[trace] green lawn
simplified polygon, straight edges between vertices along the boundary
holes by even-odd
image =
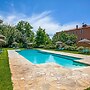
[[[3,49],[3,51],[0,55],[0,90],[13,90],[12,81],[11,80],[11,76],[9,64],[8,56],[7,49]]]
[[[60,50],[58,51],[64,52],[76,54],[81,54],[86,55],[90,55],[90,53],[82,53],[77,51],[73,51],[65,50]]]
[[[88,89],[84,89],[86,90],[90,90],[90,88],[86,88]]]
[[[77,54],[90,55],[90,52],[89,54],[87,53],[81,53],[77,51],[72,51],[66,50],[62,50],[50,49],[38,48],[34,48],[37,49],[41,49],[54,51],[64,52],[69,53]]]

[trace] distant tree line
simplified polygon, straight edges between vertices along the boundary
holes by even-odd
[[[66,44],[71,45],[75,44],[77,39],[77,36],[73,34],[67,34],[66,32],[62,31],[62,32],[54,34],[53,38],[52,39],[53,44],[54,43],[58,41],[60,41]]]
[[[10,25],[3,24],[3,22],[4,21],[0,20],[0,34],[5,36],[6,38],[6,47],[12,47],[13,43],[13,42],[17,42],[19,47],[26,47],[28,43],[34,43],[35,46],[38,47],[41,45],[43,45],[51,43],[51,40],[49,36],[45,31],[45,29],[42,29],[40,26],[38,29],[36,33],[36,35],[33,31],[33,27],[30,25],[31,24],[26,21],[20,21],[17,23],[18,24],[14,26]]]
[[[5,36],[6,38],[6,43],[5,47],[13,47],[13,43],[16,42],[18,45],[18,47],[27,47],[28,42],[29,43],[33,43],[34,45],[34,47],[41,47],[48,48],[46,47],[51,48],[55,48],[55,44],[57,41],[61,41],[65,43],[66,43],[66,41],[70,40],[72,43],[73,45],[76,41],[76,37],[77,38],[74,34],[70,35],[64,32],[62,32],[59,34],[55,34],[51,40],[49,36],[45,31],[46,30],[40,27],[38,29],[36,33],[34,33],[32,25],[28,22],[26,21],[19,21],[16,25],[12,26],[14,25],[10,25],[4,24],[2,20],[0,20],[0,34]]]

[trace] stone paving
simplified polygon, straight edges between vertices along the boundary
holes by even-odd
[[[16,50],[8,50],[8,54],[10,67],[12,75],[13,89],[14,90],[84,90],[86,88],[90,87],[90,66],[84,68],[70,69],[65,68],[57,64],[53,63],[48,63],[39,65],[35,65],[31,63],[31,62],[27,60],[22,56],[18,54],[18,53],[14,51]],[[85,62],[85,58],[87,63],[87,60],[90,64],[89,58],[90,60],[90,56],[82,55],[77,54],[77,55],[75,54],[59,52],[54,51],[50,51],[44,50],[45,51],[55,53],[66,55],[68,55],[78,57],[82,57]]]

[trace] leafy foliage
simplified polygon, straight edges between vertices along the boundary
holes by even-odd
[[[42,45],[50,44],[51,42],[51,40],[48,34],[46,34],[45,29],[43,29],[40,27],[39,27],[36,33],[36,38],[35,39],[37,47],[41,46]]]
[[[76,51],[77,47],[75,46],[67,46],[67,45],[63,48],[66,50],[72,51]]]
[[[20,21],[16,26],[16,30],[17,28],[21,33],[21,39],[23,39],[22,42],[24,39],[24,42],[29,43],[34,41],[34,32],[30,29],[34,29],[33,28],[28,22],[24,21]]]
[[[58,41],[62,41],[62,42],[67,44],[70,45],[75,43],[77,38],[78,37],[73,34],[71,34],[71,35],[66,33],[63,31],[59,33],[57,33],[53,36],[52,40],[54,44]]]
[[[7,47],[11,47],[13,43],[13,42],[17,42],[20,46],[18,47],[25,47],[27,43],[34,42],[34,32],[32,30],[33,27],[27,22],[25,21],[21,21],[15,26],[13,26],[4,24],[0,24],[0,34],[4,35],[6,38],[6,45]]]
[[[57,41],[60,41],[64,43],[65,44],[69,45],[73,45],[76,41],[77,37],[73,34],[70,35],[66,33],[63,31],[59,33],[57,33],[53,36],[52,41],[49,36],[45,31],[45,29],[42,29],[40,26],[38,29],[35,36],[34,32],[32,31],[33,27],[26,21],[20,21],[17,23],[18,24],[14,26],[3,24],[3,21],[1,21],[0,24],[0,34],[4,35],[6,38],[6,47],[11,47],[13,46],[13,42],[14,42],[18,43],[18,47],[26,47],[28,43],[34,43],[36,47],[43,47],[47,48],[49,46],[51,47],[53,45],[52,49],[53,47],[57,47],[55,45]]]

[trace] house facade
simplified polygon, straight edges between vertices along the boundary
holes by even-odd
[[[64,32],[68,33],[69,34],[75,34],[77,37],[77,41],[79,41],[83,39],[87,39],[90,40],[90,26],[89,26],[85,24],[83,24],[82,27],[78,27],[78,26],[77,24],[75,29],[65,30]],[[57,32],[57,34],[59,33],[61,32]]]

